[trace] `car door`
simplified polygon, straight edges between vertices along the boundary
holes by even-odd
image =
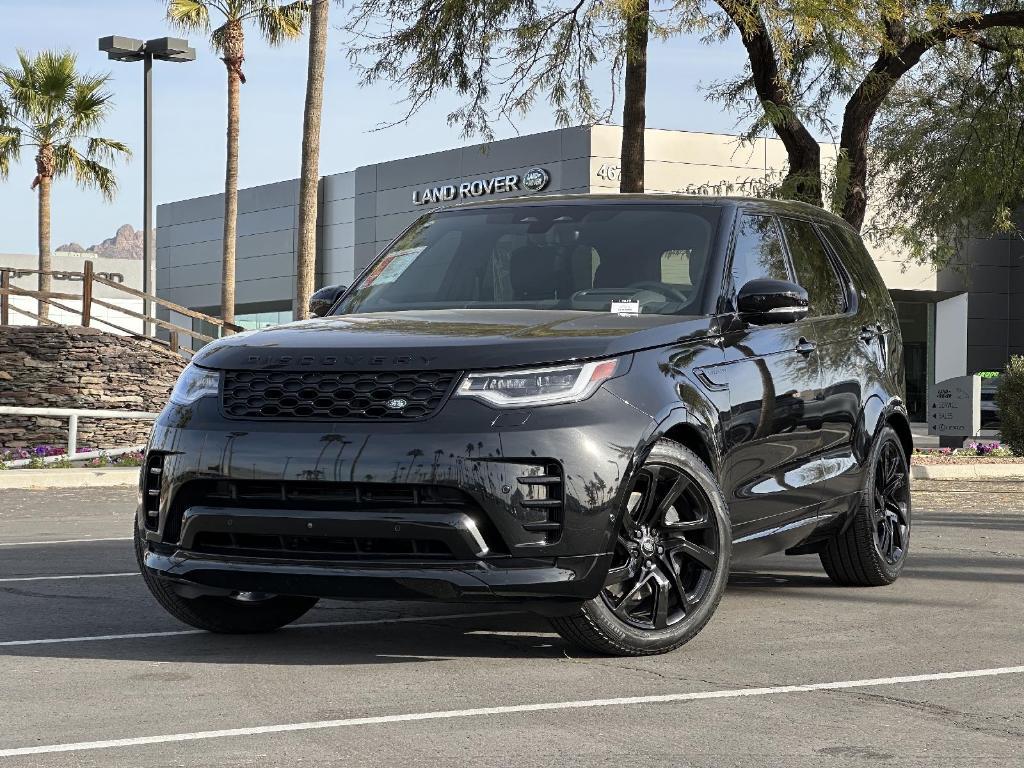
[[[815,228],[828,248],[836,273],[846,289],[846,312],[840,315],[823,316],[818,320],[824,345],[820,345],[825,382],[823,410],[825,497],[821,513],[827,515],[840,513],[849,507],[852,497],[859,492],[861,485],[858,462],[863,462],[868,437],[862,428],[862,415],[867,407],[882,408],[882,402],[869,403],[876,393],[890,388],[885,381],[889,367],[900,363],[893,360],[888,340],[897,321],[892,312],[887,290],[855,233],[837,224],[819,224]]]
[[[761,537],[767,532],[814,516],[821,497],[816,475],[806,467],[822,449],[821,422],[816,410],[821,387],[818,355],[812,334],[805,321],[759,325],[747,323],[735,313],[735,294],[747,281],[759,278],[793,281],[794,277],[776,216],[754,212],[741,213],[735,228],[730,266],[732,314],[725,319],[722,337],[726,363],[706,375],[710,383],[728,387],[730,408],[723,421],[723,485],[730,505],[735,539],[740,542]]]

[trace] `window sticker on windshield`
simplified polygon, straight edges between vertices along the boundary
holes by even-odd
[[[425,248],[425,246],[400,251],[396,251],[385,256],[373,269],[367,277],[364,284],[368,286],[391,283],[399,278],[413,261]]]
[[[640,313],[640,305],[638,300],[631,299],[629,300],[618,300],[612,301],[610,311],[622,315],[634,315]]]

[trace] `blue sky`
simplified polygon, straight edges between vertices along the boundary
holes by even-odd
[[[0,0],[0,62],[13,65],[17,47],[33,52],[48,46],[75,50],[82,70],[112,72],[116,106],[102,133],[130,144],[136,157],[119,171],[120,191],[114,203],[105,203],[97,193],[78,190],[70,180],[57,183],[53,193],[53,246],[72,240],[87,246],[109,236],[124,222],[141,227],[141,159],[142,65],[110,62],[97,49],[97,39],[110,33],[147,39],[175,33],[165,23],[162,0]],[[225,113],[225,70],[204,40],[192,39],[199,58],[194,64],[155,64],[155,199],[158,203],[218,192],[223,184]],[[401,117],[400,95],[384,86],[360,88],[342,49],[343,33],[332,30],[326,87],[321,173],[338,173],[365,164],[445,149],[467,143],[444,119],[457,100],[451,96],[441,98],[408,124],[375,132],[375,125]],[[306,49],[305,40],[273,49],[260,44],[254,31],[248,39],[242,102],[240,182],[243,187],[299,176]],[[648,123],[650,127],[721,132],[733,131],[736,117],[705,101],[699,86],[733,74],[743,65],[743,51],[737,40],[707,48],[693,37],[653,43],[649,68]],[[5,182],[0,180],[0,253],[36,251],[35,197],[29,188],[35,170],[27,152]],[[497,138],[555,128],[545,105],[541,104],[513,128],[501,125]]]

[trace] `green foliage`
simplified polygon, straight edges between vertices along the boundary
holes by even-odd
[[[449,124],[460,128],[464,136],[479,134],[490,140],[495,122],[514,121],[545,99],[558,125],[599,122],[611,118],[625,61],[625,24],[641,4],[634,0],[424,0],[415,4],[402,0],[357,0],[347,27],[357,40],[349,52],[364,84],[387,81],[406,93],[404,116],[389,125],[408,121],[428,102],[444,91],[453,91],[465,101],[448,115]],[[712,32],[716,23],[701,2],[652,2],[647,26],[652,40],[663,39],[683,31]],[[595,76],[608,77],[609,102],[602,103],[594,84]]]
[[[902,212],[918,204],[908,183],[906,199],[885,186],[877,169],[886,167],[873,150],[872,123],[890,109],[891,93],[904,77],[927,65],[940,74],[967,49],[976,56],[979,51],[1019,51],[1021,43],[1005,41],[1006,32],[1024,28],[1024,12],[1018,0],[878,0],[870,3],[857,0],[779,2],[775,0],[716,0],[730,20],[721,36],[739,31],[747,48],[748,64],[736,78],[710,85],[709,96],[739,113],[749,139],[771,127],[787,144],[791,167],[813,176],[817,169],[807,162],[807,129],[837,143],[840,154],[832,184],[831,206],[856,227],[863,225],[866,201],[875,199],[874,209],[892,212],[887,221],[878,222],[886,237],[905,241],[921,260],[946,261],[957,248],[947,238],[954,217],[984,220],[990,231],[1012,231],[1012,208],[997,199],[978,218],[978,202],[992,199],[983,193],[986,181],[993,181],[986,166],[972,170],[982,183],[968,191],[944,186],[927,202],[942,206],[949,215],[936,228],[927,214],[899,227]],[[894,132],[915,127],[920,116],[939,126],[943,121],[961,128],[971,120],[962,112],[951,116],[938,101],[928,109],[894,111],[888,124]],[[920,133],[911,132],[903,141],[904,158],[921,154]],[[816,187],[812,181],[786,184],[785,195]],[[922,91],[943,92],[928,76],[921,76]],[[963,141],[949,132],[946,137],[954,150],[963,147]],[[949,157],[944,151],[934,158],[936,168]],[[1016,129],[1018,122],[1011,120],[1003,127]]]
[[[111,167],[116,161],[130,156],[130,149],[122,142],[90,135],[102,125],[112,106],[110,93],[106,88],[109,76],[79,73],[75,55],[69,52],[43,51],[34,56],[18,51],[18,67],[0,67],[0,179],[8,176],[11,162],[19,160],[21,148],[30,148],[45,158],[52,157],[52,173],[53,177],[72,176],[81,188],[96,188],[109,200],[116,191],[116,179]]]
[[[282,3],[277,0],[167,0],[167,20],[183,31],[207,34],[214,49],[219,53],[233,55],[228,49],[231,43],[231,36],[228,31],[229,24],[237,25],[251,21],[258,27],[264,39],[271,45],[277,45],[300,37],[309,14],[310,0],[299,0],[289,3]],[[213,28],[211,11],[217,12],[224,20],[223,24]]]
[[[1006,29],[995,38],[1006,53],[957,42],[943,47],[908,83],[894,91],[875,128],[872,145],[876,167],[872,180],[873,189],[885,202],[867,232],[872,238],[894,240],[917,260],[943,266],[956,262],[968,239],[998,235],[1021,236],[1020,222],[1012,215],[1024,202],[1024,48],[1024,32]]]
[[[1000,411],[1000,429],[1002,442],[1010,447],[1014,454],[1024,457],[1024,356],[1012,356],[1007,364],[1005,371],[999,378],[999,384],[995,397],[995,401]]]

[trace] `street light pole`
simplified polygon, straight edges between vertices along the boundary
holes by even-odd
[[[144,196],[143,231],[143,293],[156,295],[156,269],[154,248],[153,205],[153,123],[152,78],[153,54],[146,51],[144,59]],[[144,301],[143,312],[147,318],[155,318],[155,306],[147,297]],[[147,321],[142,332],[147,336],[155,336],[155,325]]]
[[[143,138],[144,151],[143,230],[143,293],[156,296],[155,241],[153,215],[153,118],[152,67],[155,59],[173,62],[189,62],[195,60],[195,51],[186,40],[166,37],[146,41],[118,36],[109,36],[99,39],[99,50],[107,53],[109,59],[122,62],[143,61],[144,69],[144,115]],[[147,297],[144,301],[143,315],[151,319],[155,317],[155,305]],[[144,324],[144,336],[155,336],[155,325],[148,319]]]

